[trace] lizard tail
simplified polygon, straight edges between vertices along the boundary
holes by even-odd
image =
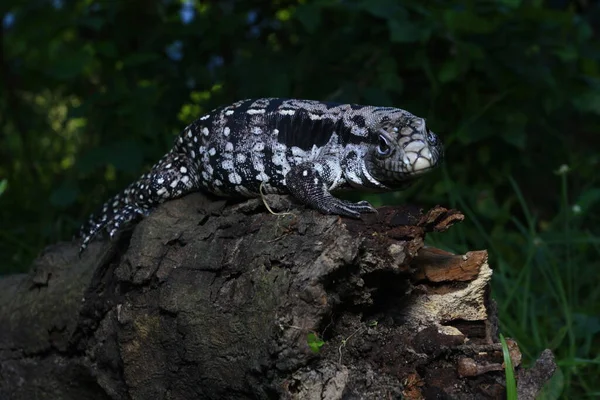
[[[111,238],[124,226],[141,216],[146,216],[159,204],[167,200],[179,197],[198,188],[198,177],[194,162],[183,153],[169,152],[147,173],[142,176],[123,191],[104,203],[99,212],[93,214],[81,228],[79,234],[82,239],[80,254],[84,251],[87,246],[100,231],[106,230]]]
[[[81,226],[77,236],[82,240],[79,253],[81,254],[92,240],[119,214],[130,205],[129,196],[130,187],[106,201],[98,211],[91,215],[85,223]]]

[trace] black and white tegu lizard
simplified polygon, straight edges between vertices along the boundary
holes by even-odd
[[[174,147],[147,173],[120,193],[105,203],[99,213],[91,217],[81,229],[82,251],[100,230],[106,229],[112,238],[123,226],[140,215],[146,216],[158,204],[194,191],[206,191],[222,196],[255,197],[262,191],[266,193],[290,194],[296,199],[324,213],[358,217],[364,212],[373,212],[374,208],[366,200],[355,203],[336,198],[330,192],[346,189],[369,191],[392,191],[407,187],[414,178],[430,170],[440,163],[443,156],[443,149],[440,139],[426,127],[425,120],[399,108],[329,103],[309,100],[264,98],[240,101],[225,107],[218,108],[201,117],[185,128],[175,141]]]

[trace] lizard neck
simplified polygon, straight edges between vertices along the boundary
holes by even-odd
[[[376,179],[369,171],[369,155],[367,146],[364,144],[360,145],[347,145],[342,161],[342,172],[348,184],[353,188],[365,191],[380,191],[391,190],[385,185]]]

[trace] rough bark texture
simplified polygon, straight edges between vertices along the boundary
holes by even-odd
[[[226,207],[224,201],[211,202],[199,193],[165,204],[115,242],[95,242],[79,260],[76,243],[63,243],[47,249],[37,260],[31,274],[11,276],[0,280],[0,399],[332,399],[449,398],[464,399],[505,398],[502,351],[497,339],[496,311],[489,297],[490,270],[485,250],[456,255],[423,246],[425,232],[444,230],[464,218],[459,212],[437,207],[424,214],[412,208],[380,208],[378,214],[355,220],[323,215],[311,210],[292,209],[293,215],[274,215],[265,211],[260,199]],[[518,366],[520,399],[533,398],[556,367],[549,353],[529,372]],[[268,196],[267,201],[276,211],[291,208],[288,197]],[[510,342],[513,363],[519,364],[520,354],[516,343]]]

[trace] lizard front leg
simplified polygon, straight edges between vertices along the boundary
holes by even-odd
[[[329,188],[333,186],[335,178],[325,179],[325,177],[334,175],[332,170],[326,163],[310,162],[306,162],[292,167],[286,176],[286,185],[290,193],[297,199],[303,203],[312,207],[326,214],[333,214],[346,216],[355,218],[359,218],[361,213],[366,212],[377,212],[367,201],[362,201],[355,203],[339,199],[335,197],[329,192]]]

